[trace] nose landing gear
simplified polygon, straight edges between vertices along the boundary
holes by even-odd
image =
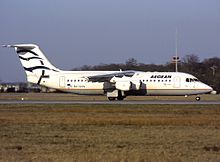
[[[198,101],[200,101],[201,98],[198,96],[196,96],[195,100]]]

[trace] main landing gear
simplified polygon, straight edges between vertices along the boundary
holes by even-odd
[[[121,101],[126,97],[120,96],[116,97],[108,97],[109,101],[115,101],[117,98],[117,100]]]
[[[122,101],[125,97],[126,99],[126,95],[124,94],[125,93],[120,90],[115,90],[111,92],[109,92],[108,91],[107,96],[109,100],[110,101],[115,101],[117,98],[117,100]]]
[[[108,97],[109,101],[113,101],[116,100],[116,97]]]

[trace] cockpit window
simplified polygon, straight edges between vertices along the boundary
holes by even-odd
[[[198,82],[200,81],[196,78],[186,78],[186,82]]]

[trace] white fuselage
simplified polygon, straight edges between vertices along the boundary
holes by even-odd
[[[199,81],[193,76],[189,74],[177,72],[139,72],[137,71],[132,77],[128,77],[116,78],[115,83],[119,81],[122,83],[128,83],[126,82],[132,83],[133,87],[129,87],[131,88],[126,93],[130,95],[134,94],[135,95],[193,95],[211,92],[212,88],[205,84]],[[41,85],[52,88],[57,89],[61,91],[74,93],[78,94],[97,95],[101,95],[116,88],[115,87],[104,82],[94,82],[88,81],[87,76],[98,75],[112,73],[115,71],[62,71],[58,73],[51,74],[49,78],[42,79]],[[139,85],[140,82],[140,87],[135,89],[135,85]]]
[[[211,92],[212,88],[205,84],[201,82],[196,78],[189,74],[177,72],[151,72],[129,71],[64,71],[57,68],[51,64],[37,45],[33,44],[16,44],[14,45],[6,45],[3,47],[10,47],[14,48],[19,58],[27,76],[27,81],[33,83],[56,89],[65,92],[69,92],[78,94],[95,95],[101,95],[106,94],[109,100],[116,100],[114,99],[123,100],[126,96],[133,95],[193,95]]]

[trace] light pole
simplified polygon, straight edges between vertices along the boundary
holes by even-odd
[[[178,63],[180,60],[178,56],[178,31],[176,28],[176,34],[175,47],[176,45],[175,52],[175,56],[173,56],[172,62],[175,63],[175,72],[178,72]]]
[[[178,72],[178,63],[180,60],[178,56],[173,56],[172,62],[175,63],[175,72]]]
[[[213,65],[214,66],[210,67],[212,70],[213,78],[215,75],[215,71],[216,73],[217,66]]]

